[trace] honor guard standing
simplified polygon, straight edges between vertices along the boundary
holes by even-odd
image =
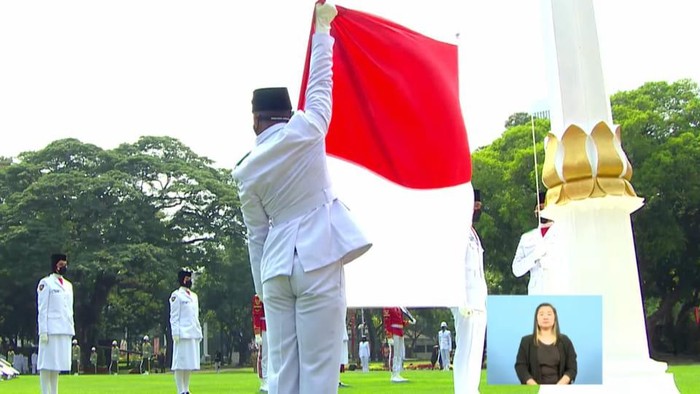
[[[76,339],[73,339],[72,344],[72,367],[74,375],[78,375],[80,370],[80,363],[81,349]]]
[[[362,367],[363,374],[369,372],[370,348],[368,341],[366,336],[363,336],[360,342],[358,352]]]
[[[56,394],[58,390],[58,376],[61,371],[70,371],[71,357],[71,340],[75,333],[73,315],[73,303],[74,299],[72,284],[64,276],[67,271],[67,258],[65,254],[53,254],[50,259],[51,265],[51,274],[39,281],[37,292],[39,345],[38,362],[38,368],[40,372],[40,382],[42,394]]]
[[[179,289],[175,290],[170,297],[170,322],[173,341],[173,352],[171,369],[174,373],[178,394],[189,393],[189,386],[191,371],[200,369],[200,343],[203,337],[202,331],[199,319],[199,309],[198,296],[191,290],[193,272],[188,270],[180,270],[178,274]]]
[[[153,353],[153,349],[149,338],[147,334],[143,338],[142,348],[141,351],[142,355],[142,359],[140,365],[140,372],[143,374],[150,374],[151,360]]]
[[[113,340],[111,350],[110,358],[109,373],[112,373],[113,370],[116,376],[119,372],[119,362],[120,350],[118,346],[117,340]]]
[[[456,333],[456,345],[453,369],[455,394],[477,394],[480,381],[486,326],[486,303],[488,291],[484,273],[483,258],[483,247],[476,231],[473,226],[469,234],[465,262],[466,299],[461,301],[459,308],[452,308]],[[482,211],[481,195],[479,190],[474,190],[474,203],[472,223],[478,222]]]
[[[348,346],[349,338],[347,332],[346,319],[346,315],[344,314],[342,322],[342,327],[343,335],[341,347],[341,354],[340,367],[339,369],[341,374],[345,372],[346,365],[349,363],[349,351]],[[339,387],[348,387],[348,385],[339,380]]]
[[[403,368],[403,361],[405,356],[404,329],[408,324],[415,323],[415,319],[403,308],[397,307],[383,308],[383,319],[387,340],[390,347],[391,354],[390,363],[390,367],[392,371],[391,377],[391,381],[397,383],[405,382],[408,380],[399,375]]]
[[[258,294],[255,294],[252,301],[253,328],[255,337],[255,343],[258,350],[257,363],[256,362],[258,376],[260,380],[260,391],[267,392],[268,390],[267,377],[268,359],[267,330],[266,326],[264,306]]]
[[[448,371],[450,370],[450,355],[452,348],[452,339],[451,332],[447,328],[447,323],[443,321],[441,324],[441,328],[438,334],[438,339],[440,354],[442,360],[443,370]]]
[[[12,347],[10,347],[7,354],[7,361],[11,366],[15,367],[15,353]]]
[[[222,356],[221,351],[217,351],[214,359],[216,372],[219,373],[220,371],[222,360]]]
[[[37,373],[37,369],[38,355],[35,350],[33,350],[31,356],[31,370],[32,375],[35,375]]]
[[[327,2],[316,6],[314,32],[312,37],[308,84],[305,93],[305,108],[292,114],[291,102],[286,88],[269,88],[254,90],[252,104],[253,128],[257,136],[253,150],[235,167],[234,174],[238,186],[243,218],[248,230],[249,255],[255,288],[265,305],[269,349],[267,379],[270,394],[291,393],[297,394],[334,393],[338,390],[341,332],[339,324],[319,324],[319,322],[339,322],[346,308],[343,265],[365,253],[371,246],[356,224],[345,205],[341,203],[333,192],[327,167],[325,143],[332,112],[332,74],[334,38],[329,34],[337,9]]]
[[[91,349],[90,360],[90,362],[94,369],[94,373],[97,374],[97,367],[98,357],[95,346],[94,348],[93,346]]]
[[[512,265],[513,274],[518,278],[530,272],[528,288],[528,295],[535,295],[558,294],[557,290],[562,281],[562,277],[566,268],[566,262],[560,250],[560,242],[556,226],[554,226],[554,222],[541,216],[540,212],[544,209],[546,193],[542,192],[538,197],[539,203],[535,209],[535,216],[540,222],[538,227],[523,234],[520,239]]]

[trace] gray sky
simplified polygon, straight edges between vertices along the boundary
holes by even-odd
[[[15,155],[22,151],[40,149],[54,139],[72,137],[107,148],[133,141],[143,134],[174,136],[223,167],[231,167],[251,146],[250,92],[256,87],[280,85],[289,87],[294,102],[298,92],[314,0],[271,0],[263,2],[130,0],[122,1],[65,0],[0,2],[0,132],[3,136],[0,155]],[[339,0],[336,4],[381,15],[439,39],[449,39],[459,31],[462,103],[472,149],[487,144],[500,134],[504,121],[510,113],[548,107],[540,15],[540,0],[448,1],[438,8],[431,2]],[[637,88],[642,82],[690,77],[700,82],[700,60],[694,47],[700,32],[698,2],[683,0],[645,1],[595,1],[607,92]]]

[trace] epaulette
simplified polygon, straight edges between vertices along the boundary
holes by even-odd
[[[250,151],[244,155],[236,164],[234,168],[239,166],[250,154],[253,151]]]

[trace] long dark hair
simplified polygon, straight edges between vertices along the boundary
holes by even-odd
[[[534,314],[533,333],[533,340],[536,346],[539,342],[540,332],[537,320],[538,313],[541,308],[546,307],[550,307],[554,314],[554,322],[553,331],[555,338],[554,345],[558,339],[560,335],[560,326],[558,320],[558,314],[556,308],[552,304],[548,303],[541,303],[536,309]]]

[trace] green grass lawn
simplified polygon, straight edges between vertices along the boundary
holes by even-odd
[[[356,394],[402,393],[419,394],[446,394],[453,393],[452,380],[452,372],[434,371],[406,371],[401,374],[411,382],[393,385],[389,380],[390,376],[389,372],[372,372],[365,374],[355,371],[341,374],[341,380],[351,386],[339,389],[339,393]],[[176,391],[172,374],[165,374],[108,376],[104,375],[83,375],[79,376],[61,375],[59,379],[60,392],[64,394],[107,394],[116,393],[139,394],[172,394]],[[241,393],[246,394],[258,393],[258,379],[251,369],[224,370],[219,374],[208,371],[203,371],[193,374],[190,387],[193,394]],[[681,393],[700,393],[700,365],[682,365],[670,367]],[[0,382],[0,394],[34,394],[39,392],[38,376],[21,376],[20,378]],[[525,394],[538,392],[536,387],[487,385],[485,371],[482,376],[481,394]]]

